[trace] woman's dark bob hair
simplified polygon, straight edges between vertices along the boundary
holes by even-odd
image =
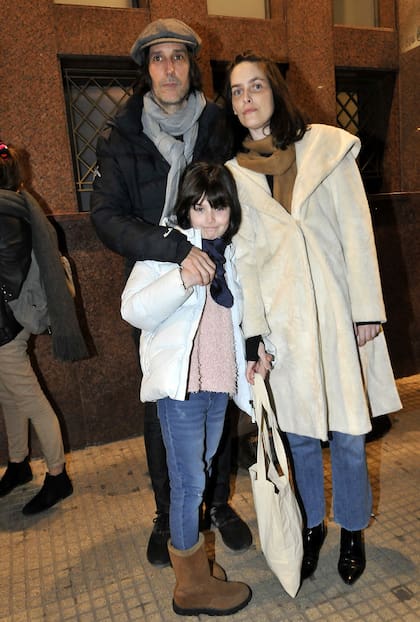
[[[239,228],[241,220],[241,210],[234,178],[229,169],[222,164],[213,164],[198,162],[186,167],[181,178],[178,196],[175,208],[175,212],[180,228],[187,229],[191,227],[190,216],[190,208],[199,203],[204,194],[212,208],[230,207],[230,222],[228,228],[222,238],[229,244]]]
[[[23,165],[19,151],[11,145],[7,146],[2,142],[2,154],[0,158],[0,188],[5,190],[16,191],[20,188],[23,182]]]
[[[225,94],[227,115],[234,132],[234,152],[241,150],[243,141],[248,134],[248,129],[242,126],[233,111],[230,81],[233,69],[238,65],[244,62],[256,63],[261,67],[270,85],[272,91],[274,104],[274,111],[270,121],[270,132],[277,148],[285,149],[291,144],[300,140],[305,134],[307,127],[307,123],[299,109],[293,101],[288,89],[287,85],[274,61],[251,51],[247,51],[236,56],[228,68],[226,77]]]
[[[149,71],[149,58],[150,48],[148,47],[141,51],[141,58],[138,59],[138,63],[140,67],[137,79],[133,89],[141,95],[143,95],[147,92],[152,90],[152,82]],[[202,81],[201,72],[197,62],[196,56],[189,46],[186,45],[189,63],[189,94],[196,91],[202,91]]]

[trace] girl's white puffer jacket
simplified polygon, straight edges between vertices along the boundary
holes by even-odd
[[[142,402],[153,401],[167,397],[178,400],[184,400],[186,396],[190,356],[194,339],[204,307],[206,295],[206,286],[195,286],[185,290],[181,277],[180,268],[177,264],[147,260],[136,262],[122,294],[121,312],[122,318],[142,331],[140,341],[140,361],[143,375],[140,392],[140,398]],[[233,398],[240,409],[251,415],[251,391],[245,375],[246,365],[244,338],[240,327],[243,307],[242,292],[237,279],[234,263],[234,250],[232,245],[228,245],[225,252],[226,261],[225,266],[227,284],[233,295],[234,303],[231,309],[237,367],[237,393]],[[199,230],[190,229],[184,232],[190,242],[201,249],[201,235]]]

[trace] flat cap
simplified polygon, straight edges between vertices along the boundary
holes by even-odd
[[[131,49],[130,53],[135,62],[141,64],[143,60],[142,50],[152,45],[163,42],[179,42],[184,44],[191,48],[194,53],[198,52],[201,46],[201,39],[195,31],[182,21],[172,18],[166,19],[159,19],[147,25],[138,37]]]

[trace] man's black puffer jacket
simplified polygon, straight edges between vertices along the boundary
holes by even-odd
[[[0,346],[4,345],[13,340],[23,328],[15,319],[7,301],[17,298],[30,266],[32,245],[31,238],[31,230],[28,224],[21,219],[0,213]]]
[[[97,147],[98,167],[91,200],[91,218],[98,236],[107,247],[125,257],[129,268],[135,261],[149,259],[179,263],[190,253],[191,245],[182,233],[173,230],[168,234],[168,228],[158,226],[165,201],[166,184],[170,167],[153,143],[142,131],[141,121],[143,97],[136,93],[131,96],[122,110],[109,125],[98,140]],[[226,159],[219,134],[222,112],[216,104],[208,102],[200,118],[198,135],[192,161],[213,161],[222,162]]]

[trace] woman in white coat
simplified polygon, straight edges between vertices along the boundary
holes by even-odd
[[[245,343],[240,326],[242,319],[242,293],[235,272],[232,238],[239,228],[241,213],[234,180],[226,166],[198,163],[188,166],[182,178],[175,213],[178,223],[191,243],[206,251],[216,266],[216,271],[210,285],[208,276],[200,277],[176,264],[152,261],[136,262],[122,294],[121,317],[141,330],[140,355],[143,374],[140,397],[143,402],[156,401],[166,451],[171,490],[169,519],[171,539],[168,549],[177,580],[174,595],[173,606],[176,613],[183,615],[228,615],[244,607],[252,597],[249,587],[242,583],[219,580],[210,574],[203,538],[199,533],[199,509],[202,502],[206,479],[210,475],[212,461],[221,437],[229,395],[233,398],[241,409],[250,413],[250,388],[246,378]],[[169,226],[165,235],[172,235]]]
[[[401,406],[396,389],[381,325],[386,320],[369,209],[356,161],[360,146],[359,139],[343,130],[325,125],[308,126],[292,100],[276,64],[251,52],[236,57],[229,70],[229,84],[226,97],[235,137],[237,157],[227,164],[236,179],[243,216],[239,233],[235,238],[238,274],[244,285],[245,308],[243,325],[245,337],[260,334],[274,346],[275,361],[270,380],[279,426],[287,435],[293,459],[296,483],[306,517],[302,579],[309,577],[316,569],[320,550],[326,535],[323,466],[320,441],[329,440],[332,464],[334,520],[342,527],[338,573],[347,584],[353,584],[366,568],[363,531],[371,519],[372,499],[365,454],[365,435],[371,428],[371,417],[398,410]]]

